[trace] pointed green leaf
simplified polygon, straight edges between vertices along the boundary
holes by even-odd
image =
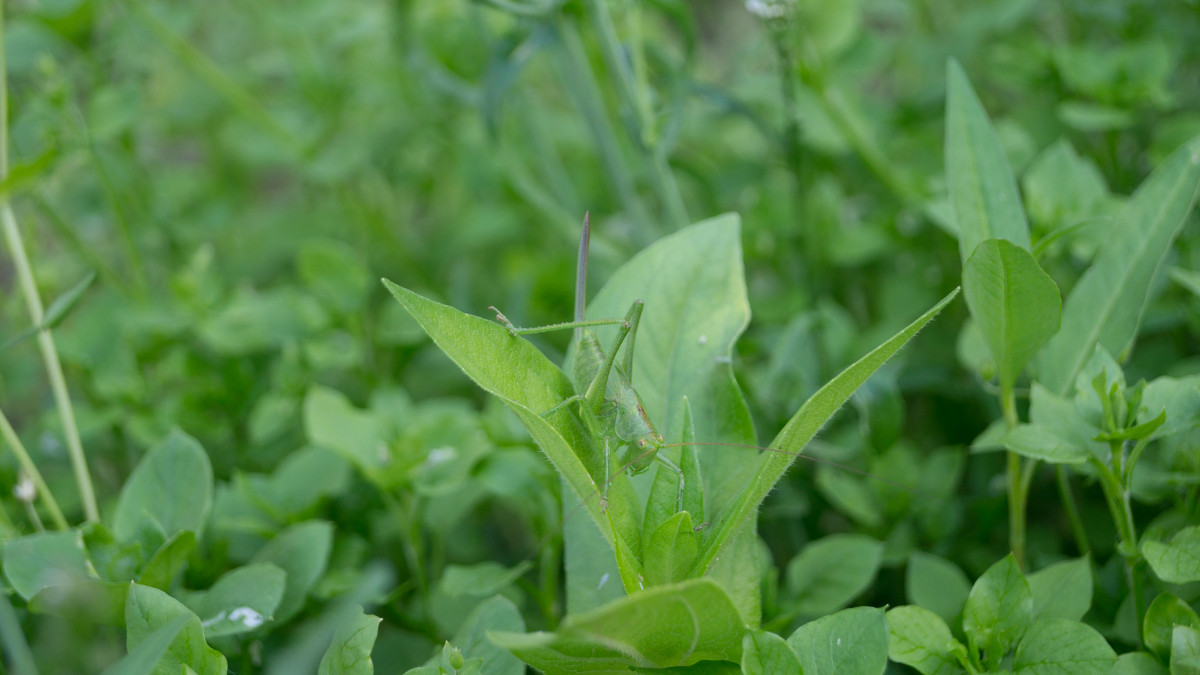
[[[213,500],[213,478],[211,464],[205,451],[195,439],[175,428],[167,437],[144,456],[122,488],[113,522],[113,531],[118,540],[129,541],[139,538],[147,531],[162,537],[159,543],[182,531],[191,531],[201,536]]]
[[[981,243],[966,261],[963,271],[963,289],[964,297],[990,348],[994,358],[1002,390],[1010,389],[1028,362],[1059,328],[1061,304],[1057,285],[1040,267],[1028,251],[1002,239],[988,239]]]
[[[318,675],[373,675],[374,671],[371,654],[376,638],[381,618],[363,613],[362,608],[358,607],[356,613],[342,623],[334,634],[330,645],[320,663]]]
[[[710,579],[694,579],[678,584],[653,587],[584,614],[568,617],[554,633],[539,632],[526,634],[502,632],[489,632],[490,638],[536,668],[548,672],[622,672],[631,666],[659,668],[690,665],[705,660],[740,661],[743,635],[746,628],[736,608],[722,587]]]
[[[966,650],[953,636],[945,623],[939,616],[928,610],[917,606],[902,606],[887,611],[886,618],[890,636],[888,647],[888,656],[892,660],[912,667],[925,675],[954,675],[962,671],[956,654],[966,655]]]
[[[155,636],[158,629],[181,617],[185,619],[184,626],[172,641],[151,672],[154,675],[173,675],[191,670],[200,675],[224,675],[227,671],[226,657],[206,644],[200,619],[180,602],[162,591],[135,583],[131,585],[127,598],[125,613],[127,648],[132,652],[144,641]]]
[[[1079,621],[1091,607],[1093,591],[1093,581],[1090,556],[1056,563],[1027,576],[1033,599],[1033,615],[1035,619],[1046,618],[1060,618]]]
[[[286,586],[282,597],[274,613],[275,620],[282,623],[301,609],[312,587],[324,573],[332,544],[332,524],[320,521],[309,521],[292,525],[278,534],[263,546],[251,559],[250,563],[271,563],[286,572]]]
[[[647,587],[675,582],[684,580],[699,550],[698,536],[693,527],[690,514],[682,510],[652,531],[648,536],[643,550],[645,575],[644,583]]]
[[[1200,136],[1188,142],[1174,153],[1144,181],[1127,203],[1091,267],[1082,276],[1064,302],[1061,329],[1049,342],[1039,358],[1039,381],[1053,393],[1066,394],[1098,344],[1113,354],[1121,354],[1135,336],[1157,272],[1192,208],[1200,178]]]
[[[740,497],[726,513],[718,515],[711,535],[695,567],[699,573],[709,568],[744,520],[753,514],[761,502],[773,488],[808,442],[863,383],[940,312],[959,293],[957,288],[924,314],[894,336],[847,368],[815,393],[786,424],[770,446],[784,451],[760,453],[757,473],[747,487],[739,492]]]
[[[1029,584],[1022,573],[1013,555],[1009,555],[991,567],[977,580],[968,597],[963,610],[963,627],[974,646],[985,652],[988,662],[994,666],[1021,638],[1032,618],[1033,600]]]
[[[1003,239],[1027,250],[1030,246],[1028,227],[1014,178],[1003,149],[983,107],[958,63],[951,59],[947,68],[946,139],[946,178],[959,232],[960,259],[965,263],[977,246],[987,239]]]

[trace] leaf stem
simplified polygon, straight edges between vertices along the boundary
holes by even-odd
[[[65,379],[51,332],[47,329],[41,329],[37,337],[63,427],[65,438],[87,521],[99,521],[99,516],[95,496]],[[0,223],[13,258],[15,272],[25,299],[31,323],[36,326],[43,325],[44,311],[32,271],[10,202],[5,196],[0,203]],[[8,165],[7,69],[5,54],[3,12],[0,6],[0,181],[8,177]]]
[[[1009,518],[1009,539],[1014,558],[1023,570],[1026,566],[1026,506],[1029,483],[1032,477],[1033,461],[1023,462],[1022,457],[1014,451],[1007,451],[1008,502]],[[1006,428],[1011,431],[1019,422],[1015,401],[1014,389],[1010,381],[1001,385],[1000,401]]]
[[[1069,478],[1063,465],[1057,465],[1055,469],[1056,480],[1061,499],[1078,549],[1081,555],[1089,555],[1091,550],[1084,526],[1070,485]]]
[[[1142,560],[1138,549],[1136,530],[1130,503],[1130,491],[1121,479],[1120,460],[1122,449],[1122,441],[1110,441],[1110,449],[1114,465],[1110,466],[1093,458],[1091,462],[1098,473],[1107,504],[1120,538],[1118,549],[1126,562],[1126,571],[1134,605],[1137,626],[1138,646],[1143,644],[1142,627],[1142,620],[1144,605],[1144,592],[1139,568]]]

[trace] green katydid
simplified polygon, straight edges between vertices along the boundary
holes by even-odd
[[[655,461],[676,475],[680,481],[676,507],[681,510],[685,486],[684,473],[677,465],[658,451],[666,445],[646,413],[644,405],[632,384],[634,344],[644,305],[641,300],[634,300],[624,320],[586,320],[586,278],[590,231],[590,214],[585,213],[577,263],[574,321],[531,328],[518,328],[501,312],[493,306],[497,319],[515,336],[572,328],[575,332],[572,380],[577,393],[542,414],[546,418],[573,403],[578,403],[588,433],[604,442],[605,474],[601,499],[602,510],[607,510],[607,490],[611,482],[612,454],[623,447],[627,449],[620,464],[622,471],[627,469],[634,474],[643,472]],[[619,325],[618,331],[607,354],[595,334],[590,328],[603,325]],[[624,359],[618,364],[616,356],[624,343]]]

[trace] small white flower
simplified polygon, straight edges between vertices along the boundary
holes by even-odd
[[[36,496],[36,488],[32,480],[22,471],[20,478],[13,491],[15,497],[19,500],[26,503],[32,503]]]
[[[252,608],[243,606],[235,609],[230,612],[229,617],[230,621],[239,621],[248,628],[256,628],[264,623],[264,619],[262,615]]]
[[[763,19],[777,19],[786,16],[789,12],[795,0],[746,0],[745,6],[747,10],[756,16]]]

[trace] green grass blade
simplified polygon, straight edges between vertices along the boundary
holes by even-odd
[[[951,59],[947,69],[947,86],[945,158],[946,178],[959,232],[960,258],[964,263],[979,244],[990,238],[1005,239],[1025,249],[1031,248],[1028,226],[1012,172],[1003,149],[983,107],[958,62]]]
[[[1064,302],[1061,330],[1048,343],[1039,360],[1039,381],[1052,392],[1063,394],[1070,389],[1076,376],[1099,344],[1116,356],[1124,351],[1134,339],[1156,274],[1192,208],[1200,181],[1200,137],[1195,137],[1175,152],[1145,180],[1127,203],[1091,267],[1084,274]]]
[[[894,336],[847,368],[815,393],[786,424],[770,446],[784,452],[766,452],[760,455],[759,469],[753,479],[730,510],[718,517],[713,533],[693,570],[693,574],[702,574],[719,556],[742,522],[753,514],[762,501],[795,460],[797,455],[853,393],[876,371],[940,312],[960,291],[955,289],[932,308]]]

